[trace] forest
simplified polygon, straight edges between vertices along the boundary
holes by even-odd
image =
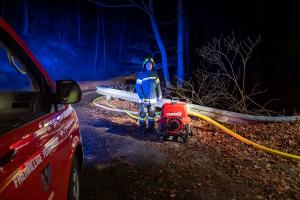
[[[299,111],[299,90],[300,86],[299,71],[300,40],[299,35],[300,26],[299,22],[299,1],[289,1],[284,4],[265,1],[248,1],[244,2],[236,1],[225,2],[221,1],[165,1],[151,0],[147,1],[117,0],[113,1],[95,0],[54,0],[50,1],[28,0],[1,0],[0,5],[0,15],[12,25],[26,42],[53,79],[71,78],[79,81],[94,80],[102,80],[118,76],[137,74],[145,57],[152,56],[156,62],[156,67],[165,85],[169,87],[172,94],[184,98],[190,98],[196,103],[235,111],[251,113],[252,108],[263,113],[294,114]],[[191,98],[191,91],[198,91],[196,95]],[[205,84],[199,85],[199,81]]]
[[[0,46],[0,130],[1,134],[0,153],[0,198],[17,199],[14,195],[30,199],[50,199],[88,199],[201,199],[223,200],[300,199],[300,0],[279,1],[257,0],[89,0],[0,0],[1,37]],[[27,56],[18,45],[13,45],[12,39],[17,39],[5,22],[9,24],[26,44],[40,63],[41,68],[25,47]],[[5,33],[6,28],[12,38]]]

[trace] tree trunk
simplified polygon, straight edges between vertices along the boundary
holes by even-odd
[[[170,82],[169,74],[168,70],[167,53],[164,45],[159,32],[158,26],[155,19],[153,10],[153,1],[151,0],[149,0],[149,7],[152,14],[150,15],[150,19],[153,32],[158,46],[161,54],[162,60],[162,65],[165,81],[166,86],[168,87],[171,85]]]
[[[104,18],[103,12],[101,12],[101,17],[102,33],[102,37],[103,47],[102,54],[103,52],[102,56],[103,64],[101,67],[104,69],[100,70],[105,73],[106,71],[106,60],[107,62],[106,55],[106,42],[105,33]]]
[[[98,58],[99,42],[99,36],[100,28],[99,11],[97,11],[97,30],[96,37],[95,41],[96,39],[95,46],[96,44],[95,51],[95,57],[94,66],[95,76],[95,80],[97,80],[98,68]]]
[[[125,34],[124,33],[124,28],[126,31],[126,21],[123,17],[122,19],[122,24],[120,29],[121,35],[120,33],[119,46],[118,58],[120,62],[121,58],[122,52],[123,50],[124,42],[124,38]]]
[[[28,36],[29,22],[29,9],[28,0],[24,0],[23,10],[24,14],[23,23],[23,32],[22,30],[23,35]]]
[[[178,87],[182,87],[183,82],[184,78],[184,69],[183,50],[183,10],[183,0],[177,0],[177,76],[178,80],[177,81],[177,85]]]
[[[186,12],[184,12],[184,34],[183,39],[184,37],[184,62],[185,70],[184,70],[187,77],[189,77],[191,73],[190,70],[191,70],[190,63],[190,46],[189,42],[190,42],[189,34],[189,30],[190,26],[189,25],[189,21],[188,16]]]
[[[5,15],[5,11],[6,5],[5,7],[6,3],[5,1],[1,1],[1,17],[4,17]]]
[[[77,40],[80,44],[81,38],[81,1],[79,0],[77,0],[77,8],[78,12],[77,17]]]

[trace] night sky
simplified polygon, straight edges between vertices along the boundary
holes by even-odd
[[[87,0],[0,0],[0,14],[22,37],[47,70],[53,79],[70,78],[78,80],[92,80],[105,79],[116,76],[137,73],[145,56],[153,56],[157,62],[159,72],[161,58],[151,27],[149,17],[139,9],[133,8],[108,8],[97,6]],[[282,110],[283,106],[288,111],[292,112],[300,109],[300,65],[300,2],[296,0],[283,2],[256,0],[248,1],[225,1],[219,0],[201,1],[191,0],[184,3],[185,32],[187,36],[185,42],[185,58],[186,78],[190,77],[196,69],[200,67],[200,59],[195,50],[208,42],[214,37],[235,35],[237,39],[244,39],[248,37],[255,38],[260,35],[261,41],[254,50],[247,69],[247,84],[249,88],[258,83],[268,90],[266,94],[260,97],[259,101],[263,102],[270,98],[277,99],[272,105],[275,109]],[[171,75],[176,69],[177,6],[175,0],[154,0],[155,15],[163,41],[167,49],[168,59]],[[27,33],[24,33],[24,8],[27,1],[28,4],[29,17]],[[115,5],[126,2],[120,1],[101,1]]]

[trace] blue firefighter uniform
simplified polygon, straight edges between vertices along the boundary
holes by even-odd
[[[154,128],[155,107],[156,109],[155,105],[159,99],[160,101],[162,97],[161,87],[160,86],[160,81],[158,77],[157,72],[154,70],[144,70],[140,72],[139,73],[136,82],[136,90],[138,94],[141,105],[140,106],[140,125],[141,129],[145,129],[146,127],[146,123],[145,118],[148,112],[148,124],[150,129]]]

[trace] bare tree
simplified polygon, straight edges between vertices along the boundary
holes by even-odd
[[[135,85],[133,84],[128,84],[127,85],[126,80],[118,79],[116,80],[112,80],[110,84],[110,85],[112,88],[125,91],[134,92],[135,88]]]
[[[1,11],[1,16],[4,17],[5,15],[6,6],[6,2],[5,1],[1,1],[1,7],[0,5]]]
[[[185,69],[184,67],[185,71],[185,74],[188,74],[189,77],[190,73],[190,52],[189,35],[189,20],[187,14],[187,12],[184,12],[184,32],[183,36],[184,40],[184,63]]]
[[[117,5],[113,5],[102,2],[104,1],[96,0],[90,0],[90,2],[103,7],[114,8],[137,8],[145,13],[149,16],[153,32],[159,49],[161,54],[162,62],[162,66],[166,85],[169,86],[171,85],[170,82],[169,74],[168,69],[168,62],[166,49],[162,40],[157,23],[155,18],[154,11],[153,0],[148,0],[148,4],[143,0],[139,3],[138,3],[133,0],[128,0],[128,4]]]
[[[100,29],[100,22],[99,11],[97,11],[97,29],[95,41],[96,41],[95,44],[95,50],[94,65],[95,79],[97,79],[98,69],[98,65],[99,55],[98,50],[99,52],[99,39],[100,35],[99,37]]]
[[[265,108],[272,100],[263,105],[259,104],[253,100],[254,96],[264,93],[267,90],[259,90],[258,85],[255,86],[251,89],[246,90],[245,86],[247,63],[250,58],[254,48],[260,42],[260,36],[255,40],[248,39],[238,42],[236,39],[234,36],[223,38],[214,38],[211,42],[196,50],[202,59],[202,68],[195,71],[193,80],[183,81],[183,88],[178,88],[172,87],[166,90],[165,91],[172,96],[176,96],[182,100],[191,102],[207,106],[216,107],[224,109],[243,113],[260,114],[270,114],[273,112]]]
[[[235,103],[231,107],[241,112],[248,112],[249,102],[259,106],[251,97],[261,93],[261,91],[257,91],[255,86],[252,91],[248,93],[245,89],[246,74],[247,64],[252,54],[253,50],[260,41],[260,36],[255,40],[250,39],[249,37],[245,40],[237,41],[233,33],[232,35],[225,38],[214,38],[211,43],[209,43],[200,48],[197,49],[198,55],[202,58],[204,62],[218,67],[217,74],[221,75],[223,79],[227,81],[231,89],[230,93],[235,97]]]
[[[81,0],[77,0],[77,41],[80,42],[81,40]]]
[[[184,80],[184,68],[183,51],[183,38],[184,40],[183,33],[184,35],[183,26],[183,5],[184,1],[182,0],[177,0],[177,75],[178,79],[177,84],[178,87],[182,87],[182,83],[183,84],[181,80]]]
[[[24,14],[23,23],[23,32],[22,30],[23,35],[27,36],[29,31],[29,4],[28,0],[24,0],[23,3],[24,1],[23,10]]]
[[[104,17],[103,12],[101,12],[101,19],[102,35],[102,40],[103,44],[102,49],[102,59],[103,63],[102,65],[103,69],[103,72],[107,71],[106,70],[107,59],[106,50],[106,41],[105,32]]]

